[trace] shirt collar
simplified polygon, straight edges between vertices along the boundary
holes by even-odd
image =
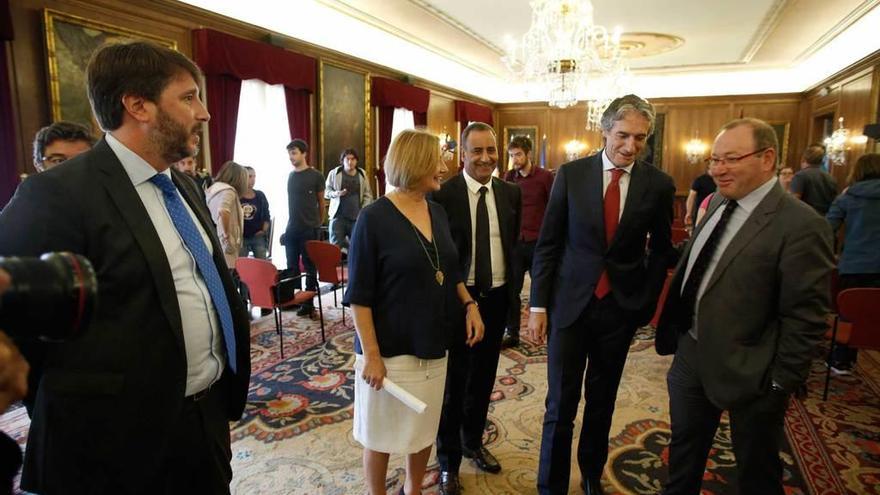
[[[763,184],[736,202],[741,209],[742,207],[746,214],[750,214],[770,191],[778,181],[777,177],[773,176]]]
[[[634,162],[624,167],[617,167],[607,156],[603,147],[601,154],[603,165],[603,171],[609,171],[618,168],[624,170],[627,174],[631,174]]]
[[[485,185],[488,189],[487,193],[492,191],[492,182],[491,178],[487,184],[483,184],[474,179],[464,170],[462,170],[462,174],[464,177],[467,186],[470,191],[475,194],[479,194],[479,189]]]
[[[158,173],[151,165],[109,133],[105,133],[105,140],[119,160],[135,188]],[[162,173],[171,178],[170,167],[160,173]]]

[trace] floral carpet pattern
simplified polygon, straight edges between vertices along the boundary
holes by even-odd
[[[283,312],[284,360],[281,356],[272,316],[254,321],[252,328],[253,375],[245,417],[231,426],[234,494],[272,494],[339,495],[364,493],[360,446],[352,437],[353,361],[354,332],[349,312],[343,325],[340,308],[325,307],[326,342],[321,341],[319,322]],[[782,454],[787,495],[880,494],[880,353],[861,352],[853,375],[832,377],[829,401],[820,400],[826,369],[818,358],[814,363],[806,398],[792,401],[785,421],[786,444]],[[657,356],[653,349],[653,330],[647,327],[639,331],[633,341],[618,396],[610,443],[610,455],[602,481],[607,494],[657,494],[666,478],[670,431],[665,376],[672,358]],[[460,472],[466,494],[534,494],[546,384],[546,348],[525,340],[520,347],[502,352],[484,443],[502,462],[503,471],[495,476],[481,472],[466,460]],[[703,494],[736,494],[735,461],[730,447],[729,426],[725,418],[719,429],[704,478]],[[28,422],[22,407],[0,417],[0,428],[25,444]],[[397,493],[404,479],[404,457],[392,455],[386,484],[389,493]],[[433,458],[423,485],[425,495],[437,494],[438,468]],[[573,460],[569,494],[580,493],[577,467]],[[579,435],[579,418],[574,435]]]

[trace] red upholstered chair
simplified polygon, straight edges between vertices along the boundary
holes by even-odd
[[[276,331],[279,337],[281,355],[283,359],[283,335],[281,321],[281,309],[289,306],[307,303],[315,297],[315,291],[297,290],[300,286],[300,281],[306,274],[280,279],[278,270],[270,261],[246,257],[239,257],[236,262],[236,269],[242,282],[248,286],[252,306],[268,309],[272,309],[276,325]]]
[[[850,324],[835,326],[832,333],[831,352],[838,343],[857,349],[869,349],[880,350],[880,288],[854,288],[841,291],[837,297],[837,308],[841,322],[846,322]],[[827,396],[831,373],[829,364],[826,380],[823,400],[827,400]]]
[[[342,264],[342,256],[341,249],[337,246],[331,243],[322,241],[306,241],[306,252],[317,268],[319,283],[326,283],[331,285],[334,297],[334,305],[338,305],[336,291],[341,288],[344,288],[346,271]],[[323,337],[324,327],[321,300],[321,291],[318,289],[319,309],[321,315],[322,335]],[[343,324],[345,324],[345,310],[344,306],[342,310],[343,316]]]

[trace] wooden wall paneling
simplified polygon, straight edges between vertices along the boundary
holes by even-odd
[[[861,135],[865,125],[872,122],[876,116],[875,111],[876,107],[871,100],[872,94],[873,70],[859,77],[846,82],[841,85],[841,91],[838,117],[844,117],[844,127],[850,130],[850,136]],[[851,148],[847,153],[847,161],[845,166],[833,167],[832,173],[837,180],[840,188],[845,185],[847,176],[858,158],[865,153],[865,144],[850,144]]]
[[[666,120],[663,158],[664,170],[675,179],[677,194],[686,195],[694,179],[705,171],[705,163],[690,164],[687,160],[685,149],[686,143],[693,138],[696,130],[698,138],[707,144],[707,157],[718,129],[732,118],[730,103],[707,103],[680,105],[670,105],[665,107]]]

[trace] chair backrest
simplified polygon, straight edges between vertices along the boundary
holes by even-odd
[[[239,257],[236,262],[236,269],[242,282],[248,286],[250,299],[253,306],[264,308],[272,308],[274,305],[274,299],[273,288],[278,279],[278,269],[269,261],[260,259],[245,257]]]
[[[319,281],[327,283],[337,284],[342,283],[337,269],[341,263],[341,250],[337,245],[322,241],[307,241],[305,246],[307,254],[311,260],[317,267]]]
[[[677,245],[687,240],[691,236],[687,229],[684,228],[672,227],[671,232],[671,241],[673,245]]]
[[[855,288],[843,290],[838,294],[837,303],[840,318],[851,323],[851,333],[847,345],[858,348],[880,349],[880,288]]]

